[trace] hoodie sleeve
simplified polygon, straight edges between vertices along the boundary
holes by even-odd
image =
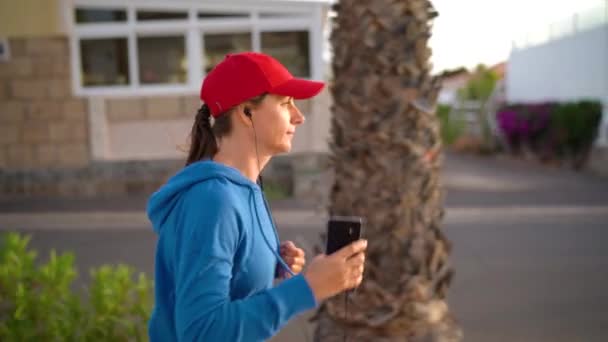
[[[233,261],[240,238],[239,219],[230,199],[216,190],[206,187],[199,186],[192,189],[183,214],[183,224],[181,228],[181,248],[177,251],[175,308],[176,332],[180,341],[256,341],[270,339],[290,319],[300,313],[316,306],[315,298],[305,278],[301,275],[289,279],[272,288],[260,292],[250,297],[238,300],[231,300],[230,295]]]

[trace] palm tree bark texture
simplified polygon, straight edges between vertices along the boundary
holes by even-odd
[[[334,78],[330,87],[333,98],[330,164],[334,171],[334,182],[330,194],[329,215],[360,215],[365,221],[364,237],[368,240],[366,268],[362,284],[346,303],[342,294],[323,303],[313,318],[317,322],[314,340],[326,342],[347,340],[352,341],[461,341],[464,335],[450,311],[446,300],[447,290],[454,273],[448,259],[451,246],[440,229],[443,213],[443,194],[439,179],[442,159],[439,125],[434,108],[441,81],[431,76],[429,40],[432,21],[438,14],[428,0],[341,0],[333,6],[337,15],[332,23],[333,69]]]

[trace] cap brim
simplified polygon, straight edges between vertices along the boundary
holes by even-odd
[[[290,96],[296,99],[307,99],[315,96],[321,92],[325,85],[325,82],[313,81],[297,78],[293,78],[287,81],[271,90],[270,92],[274,94],[286,96]]]

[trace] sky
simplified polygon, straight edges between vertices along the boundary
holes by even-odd
[[[513,40],[527,32],[548,27],[553,22],[572,17],[574,13],[605,4],[608,6],[608,0],[431,0],[436,9],[439,13],[439,17],[435,19],[430,45],[433,50],[432,64],[434,73],[463,66],[471,68],[480,63],[491,65],[507,60],[511,49]]]

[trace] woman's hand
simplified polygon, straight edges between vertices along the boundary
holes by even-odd
[[[334,253],[328,256],[322,255],[317,256],[309,265],[304,275],[318,302],[322,301],[346,290],[352,289],[358,286],[362,282],[364,269],[365,255],[367,244],[367,240],[358,240],[346,246]]]
[[[305,257],[305,253],[303,249],[299,248],[291,241],[286,241],[280,244],[280,255],[284,261],[289,267],[294,274],[298,274],[302,271],[304,267],[306,262]],[[291,276],[287,271],[283,271],[281,277],[285,278],[289,278]]]

